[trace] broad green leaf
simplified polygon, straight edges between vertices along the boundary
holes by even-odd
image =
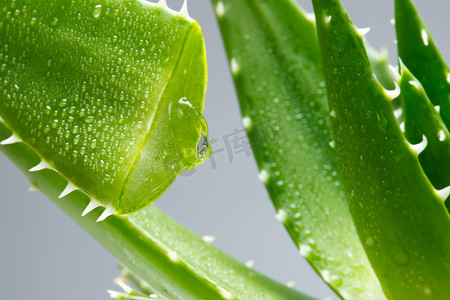
[[[332,121],[336,150],[347,197],[351,212],[359,235],[371,264],[379,279],[387,297],[391,299],[447,299],[450,292],[450,237],[448,233],[450,229],[450,220],[442,198],[437,193],[421,169],[416,151],[421,149],[409,144],[405,139],[396,121],[390,101],[396,95],[390,95],[375,79],[360,35],[349,19],[340,1],[334,0],[313,0],[327,86],[329,105],[335,116]]]
[[[98,207],[85,217],[80,216],[89,201],[88,197],[79,191],[73,192],[63,199],[57,199],[67,182],[60,174],[52,170],[44,170],[37,172],[28,172],[29,168],[36,164],[41,159],[34,151],[22,142],[9,145],[0,145],[0,149],[25,173],[35,187],[39,189],[86,231],[106,248],[137,277],[148,283],[150,289],[162,299],[177,300],[220,299],[279,300],[290,299],[307,300],[312,298],[301,294],[292,289],[268,279],[231,258],[186,229],[153,207],[145,208],[135,213],[122,216],[111,216],[102,222],[96,222],[103,209]],[[12,134],[0,121],[0,140]]]
[[[329,144],[331,139],[325,84],[314,22],[307,18],[305,13],[291,1],[267,0],[227,0],[221,1],[213,0],[236,88],[243,118],[260,171],[259,177],[264,183],[277,210],[277,218],[282,221],[301,253],[329,285],[333,289],[344,298],[361,299],[382,299],[383,295],[356,233],[338,173],[336,156]]]
[[[428,144],[425,149],[420,153],[419,157],[420,163],[425,173],[435,188],[439,190],[446,188],[450,185],[450,174],[449,170],[450,162],[450,135],[438,112],[428,98],[422,86],[419,82],[410,72],[405,65],[401,65],[401,78],[400,83],[402,103],[403,103],[404,117],[405,135],[410,143],[417,144],[421,142],[425,135]]]
[[[440,114],[448,129],[450,125],[450,71],[439,51],[427,28],[415,6],[412,0],[395,0],[395,26],[397,35],[398,47],[398,54],[402,61],[420,82],[423,86],[432,104],[441,106]]]
[[[133,212],[151,203],[162,194],[181,171],[196,166],[206,159],[211,151],[208,146],[206,123],[201,114],[206,86],[206,62],[203,38],[199,25],[188,17],[174,12],[165,7],[141,0],[92,0],[86,1],[13,0],[0,3],[0,116],[13,134],[4,144],[22,141],[37,152],[41,160],[32,170],[55,169],[70,182],[61,197],[78,188],[91,197],[91,208],[100,205],[107,207],[103,218],[112,213],[121,214]]]

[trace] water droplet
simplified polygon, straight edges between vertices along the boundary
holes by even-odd
[[[98,4],[100,5],[96,5],[94,8],[93,14],[94,18],[99,18],[101,15],[102,9],[102,5]]]

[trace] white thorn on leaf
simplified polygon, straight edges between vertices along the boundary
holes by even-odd
[[[0,122],[4,123],[4,121],[0,116]]]
[[[286,283],[286,286],[290,288],[293,288],[295,284],[295,282],[294,281],[290,281]]]
[[[128,285],[124,282],[123,278],[119,277],[114,280],[114,283],[122,288],[123,291],[128,294],[134,290]]]
[[[253,267],[254,263],[254,261],[252,260],[250,260],[245,263],[246,267],[251,268]]]
[[[158,295],[157,294],[153,294],[153,293],[148,296],[152,299],[158,299]]]
[[[391,18],[390,21],[391,24],[395,26],[395,19],[393,18]]]
[[[102,214],[100,216],[96,221],[96,222],[100,222],[104,220],[108,217],[115,214],[115,212],[113,208],[108,206],[109,207],[106,207]]]
[[[422,40],[425,46],[428,46],[429,44],[429,40],[427,31],[424,28],[423,30],[422,28],[421,33]]]
[[[440,105],[436,105],[435,107],[434,105],[435,110],[439,113],[440,113]]]
[[[177,252],[173,250],[172,250],[168,252],[168,256],[170,260],[174,262],[178,262],[179,260],[179,258]]]
[[[368,28],[356,28],[357,33],[362,37],[366,35],[367,35],[368,32],[370,32],[370,27],[366,27]]]
[[[331,110],[330,115],[331,117],[336,118],[336,114],[335,110]]]
[[[218,289],[221,295],[226,299],[230,300],[234,299],[233,295],[228,291],[220,287],[218,287]]]
[[[394,110],[394,115],[396,119],[398,119],[402,116],[403,112],[403,110],[401,107]]]
[[[21,142],[21,140],[13,133],[10,137],[4,140],[0,143],[0,145],[10,145],[12,144]]]
[[[116,291],[111,290],[107,290],[107,292],[110,296],[110,298],[117,299],[118,299],[122,296],[121,293],[120,293]]]
[[[237,75],[239,73],[240,67],[235,58],[232,58],[230,62],[231,70],[233,75]]]
[[[71,182],[68,182],[66,187],[65,188],[61,193],[58,198],[60,199],[64,197],[72,192],[76,190],[78,190],[78,188],[74,186]]]
[[[394,90],[390,90],[384,89],[385,94],[392,100],[396,98],[400,95],[400,88],[397,82],[394,82],[395,86],[395,88]]]
[[[310,246],[308,245],[300,244],[299,249],[299,253],[304,257],[309,257],[310,254],[312,250]]]
[[[421,84],[416,80],[412,80],[408,82],[409,84],[413,86],[417,89],[420,90],[421,88]]]
[[[330,141],[329,144],[330,147],[333,148],[335,147],[335,142],[334,141]]]
[[[41,162],[37,165],[30,169],[29,168],[29,172],[35,172],[40,171],[46,169],[53,169],[50,165],[43,160],[41,160]]]
[[[164,8],[168,8],[168,6],[166,2],[166,0],[159,0],[158,4],[164,7]]]
[[[450,83],[450,73],[447,73],[447,77],[446,78],[448,83]],[[0,119],[1,121],[1,117]]]
[[[184,17],[189,20],[193,20],[192,19],[189,14],[188,9],[188,0],[184,0],[183,4],[180,10],[180,15]]]
[[[213,243],[215,241],[215,237],[214,236],[210,236],[206,235],[202,237],[203,241],[207,242],[208,243]]]
[[[445,140],[446,139],[446,135],[444,131],[445,130],[440,130],[439,133],[439,141],[441,141],[441,142]]]
[[[312,22],[315,23],[315,14],[313,13],[306,13],[306,18]]]
[[[269,175],[266,170],[262,169],[258,175],[258,178],[261,182],[266,183],[267,183],[268,179],[269,179]]]
[[[422,142],[419,143],[414,145],[410,144],[411,149],[418,155],[426,148],[427,144],[427,139],[425,135],[423,135],[423,139]]]
[[[225,8],[222,1],[219,1],[216,6],[215,9],[216,13],[218,17],[221,17],[225,15]]]
[[[325,16],[324,21],[326,24],[329,24],[332,18],[329,14],[328,16]]]
[[[242,118],[242,122],[245,129],[249,129],[251,126],[252,122],[250,118],[251,117],[246,116]]]
[[[102,205],[101,204],[101,203],[96,200],[92,198],[91,198],[89,203],[85,209],[82,214],[82,216],[84,216],[96,208]]]
[[[447,186],[447,187],[440,190],[435,190],[438,196],[444,201],[449,197],[450,193],[450,186]]]
[[[283,209],[279,209],[276,215],[275,216],[275,217],[278,221],[282,223],[286,222],[287,218],[287,214],[286,213]]]
[[[400,129],[404,134],[405,131],[405,123],[403,122],[402,121],[399,125]]]
[[[389,68],[393,74],[395,78],[396,81],[399,81],[401,77],[401,75],[400,74],[397,66],[392,66],[394,65],[389,64]]]
[[[30,192],[38,191],[38,189],[33,183],[28,189],[29,193]]]

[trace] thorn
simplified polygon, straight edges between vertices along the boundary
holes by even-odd
[[[219,1],[216,6],[215,9],[215,11],[218,17],[223,17],[225,14],[225,8],[222,1]]]
[[[366,35],[369,31],[370,33],[370,27],[366,27],[368,28],[356,28],[357,33],[362,37]]]
[[[115,212],[113,208],[108,206],[109,207],[106,207],[102,214],[100,216],[96,221],[96,222],[100,222],[105,220],[108,217],[114,214],[115,214]]]
[[[63,191],[61,193],[58,198],[59,199],[63,198],[64,197],[72,192],[79,189],[76,187],[70,182],[70,181],[67,184],[67,185]]]
[[[410,144],[411,149],[418,155],[426,148],[427,144],[427,139],[425,135],[423,135],[423,140],[419,144],[415,144],[415,145]]]
[[[389,68],[393,74],[395,78],[396,81],[399,81],[401,78],[401,76],[399,72],[398,67],[394,66],[390,64],[389,63]]]
[[[261,182],[266,183],[267,183],[268,179],[269,179],[269,175],[266,170],[262,169],[258,175],[258,178]]]
[[[394,115],[396,119],[398,119],[402,116],[403,112],[403,111],[401,107],[395,110],[394,111]]]
[[[84,216],[96,208],[100,206],[101,206],[100,202],[92,198],[91,198],[89,203],[85,209],[82,214],[82,216]]]
[[[439,113],[440,113],[440,105],[436,105],[435,107],[434,105],[435,110]]]
[[[206,235],[202,237],[203,241],[207,242],[208,243],[213,243],[215,241],[215,237],[214,236],[210,236]]]
[[[4,140],[0,143],[0,145],[8,145],[21,142],[21,140],[13,133],[10,137]]]
[[[38,189],[33,183],[28,189],[29,193],[30,192],[38,191]]]
[[[390,18],[390,23],[395,26],[395,20],[393,17],[391,20]]]
[[[390,90],[384,89],[386,95],[392,100],[393,100],[399,96],[400,94],[400,88],[397,82],[395,81],[394,80],[395,88],[394,90]]]
[[[286,222],[287,218],[287,214],[286,213],[283,209],[279,209],[275,217],[276,219],[282,223]]]
[[[183,4],[180,10],[180,14],[188,19],[191,19],[190,15],[189,17],[188,8],[188,0],[184,0]]]
[[[331,110],[330,115],[331,117],[336,118],[336,114],[335,110]]]
[[[422,40],[425,46],[428,46],[429,44],[428,34],[426,30],[424,28],[423,30],[422,28],[421,33]]]
[[[312,22],[315,23],[315,14],[313,13],[306,13],[306,18]]]
[[[254,261],[252,260],[250,260],[245,263],[246,267],[251,268],[253,267],[254,263]]]
[[[158,299],[158,295],[156,294],[151,294],[148,296],[152,299]]]
[[[335,147],[335,142],[334,141],[330,141],[329,144],[330,147],[333,148]]]
[[[421,87],[420,83],[416,80],[412,80],[408,82],[409,84],[413,86],[417,89],[420,90],[421,88]]]
[[[332,18],[331,16],[325,16],[324,21],[326,24],[329,24]]]
[[[115,299],[119,299],[119,298],[121,295],[121,293],[111,290],[107,290],[107,292],[110,296],[111,298]]]
[[[0,122],[5,123],[3,119],[0,117]]]
[[[402,121],[399,125],[400,129],[402,132],[403,133],[405,133],[405,123],[403,122]]]
[[[295,282],[294,281],[290,281],[286,283],[286,286],[290,288],[292,288],[295,284]]]
[[[444,201],[449,197],[450,193],[450,186],[447,186],[447,187],[440,190],[435,190],[438,196]]]
[[[173,251],[169,251],[168,254],[168,258],[169,256],[170,260],[174,262],[178,262],[179,260],[177,253],[178,252],[171,250]]]
[[[441,141],[441,142],[445,140],[446,139],[446,135],[444,130],[440,130],[439,133],[439,141]]]
[[[250,117],[246,116],[242,118],[242,122],[245,129],[249,129],[252,123]]]
[[[132,292],[133,290],[132,288],[125,283],[121,277],[119,277],[114,280],[114,283],[122,288],[123,291],[128,294]]]
[[[37,165],[30,169],[29,168],[29,172],[35,172],[40,171],[46,169],[53,169],[52,167],[43,160],[41,160],[41,162]]]
[[[230,62],[231,70],[233,75],[237,75],[239,73],[240,67],[235,58],[232,58]]]

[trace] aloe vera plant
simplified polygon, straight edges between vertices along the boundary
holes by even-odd
[[[339,0],[313,0],[315,18],[289,0],[211,0],[224,42],[242,113],[243,124],[247,131],[260,172],[258,176],[265,185],[277,211],[277,219],[284,224],[298,250],[341,299],[445,299],[450,292],[450,223],[445,201],[450,193],[448,170],[449,145],[448,116],[449,71],[411,0],[395,0],[395,19],[400,61],[398,71],[389,69],[385,59],[363,43],[364,31],[354,27]],[[185,5],[179,13],[169,10],[163,0],[158,4],[135,0],[67,1],[16,1],[4,3],[0,23],[1,93],[0,112],[0,147],[42,192],[121,261],[125,278],[135,283],[138,291],[119,281],[124,292],[111,292],[111,297],[122,299],[312,299],[273,281],[242,265],[200,239],[153,207],[143,208],[158,198],[180,172],[199,165],[210,153],[206,123],[201,115],[206,84],[206,63],[202,36],[198,24],[189,17]]]

